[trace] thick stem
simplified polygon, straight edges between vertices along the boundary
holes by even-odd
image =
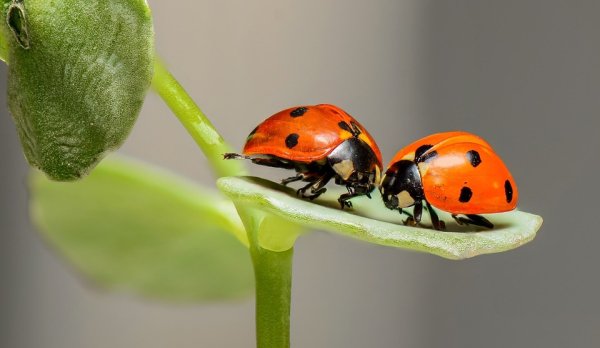
[[[293,249],[281,252],[273,252],[251,243],[251,252],[254,265],[256,284],[256,320],[257,348],[290,348],[290,314],[292,271]]]
[[[152,83],[153,88],[161,97],[177,117],[204,153],[218,177],[226,176],[243,175],[247,173],[241,161],[223,160],[223,153],[232,152],[230,146],[226,143],[206,116],[182,87],[159,59],[155,59],[154,70],[154,75]]]

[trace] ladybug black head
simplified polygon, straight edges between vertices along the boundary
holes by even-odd
[[[401,160],[391,165],[386,172],[382,183],[380,189],[383,200],[386,206],[390,209],[403,208],[407,208],[424,199],[424,194],[420,174],[417,166],[413,161]]]
[[[381,170],[381,164],[373,151],[368,144],[356,137],[353,137],[346,140],[337,147],[327,156],[328,162],[331,167],[336,174],[337,181],[342,184],[346,184],[352,187],[357,194],[366,194],[371,192],[379,182]]]

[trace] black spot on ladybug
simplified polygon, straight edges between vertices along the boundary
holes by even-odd
[[[512,200],[513,196],[513,189],[511,184],[509,180],[506,180],[505,183],[504,187],[505,189],[506,200],[509,204]]]
[[[426,152],[434,146],[428,144],[427,145],[423,145],[418,148],[415,152],[415,159],[416,163],[425,162],[437,156],[438,155],[437,151],[434,151]]]
[[[465,203],[469,202],[471,199],[473,194],[471,189],[470,188],[465,186],[465,187],[462,188],[461,191],[459,199],[460,202]]]
[[[351,133],[353,133],[353,131],[350,125],[344,121],[340,121],[338,124],[338,125],[341,129]]]
[[[419,147],[415,152],[415,161],[418,162],[423,162],[437,155],[437,152],[434,151],[432,157],[429,153],[426,157],[427,158],[422,158],[423,154],[433,147],[433,145],[426,144]]]
[[[431,151],[429,152],[428,152],[424,155],[419,158],[419,162],[425,162],[437,156],[438,155],[437,151]]]
[[[286,147],[290,148],[291,149],[295,147],[298,143],[299,134],[293,133],[287,136],[285,140]]]
[[[249,139],[251,137],[257,132],[258,128],[258,126],[254,128],[250,133],[247,138]]]
[[[355,137],[357,137],[362,133],[360,127],[356,123],[351,121],[351,125],[353,130],[353,132],[352,132]]]
[[[466,157],[473,167],[477,167],[482,162],[480,156],[478,152],[474,150],[471,150],[466,153]]]
[[[294,117],[299,117],[304,115],[308,109],[309,108],[303,107],[298,107],[290,112],[290,116],[296,118]]]
[[[348,123],[344,121],[340,121],[338,124],[339,127],[344,130],[350,133],[355,137],[358,137],[361,133],[361,131],[357,124],[353,122],[351,122],[350,126]]]

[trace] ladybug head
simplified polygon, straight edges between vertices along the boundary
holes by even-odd
[[[390,209],[407,208],[424,199],[424,194],[419,171],[417,166],[413,161],[405,160],[401,160],[389,166],[384,176],[380,189],[383,200],[386,206]]]
[[[371,192],[380,181],[381,171],[381,164],[371,147],[363,141],[356,137],[352,137],[344,141],[338,146],[327,156],[328,162],[336,175],[336,183],[349,185],[354,188],[355,193],[360,194],[367,194]]]

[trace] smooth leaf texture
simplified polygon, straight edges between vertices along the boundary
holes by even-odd
[[[385,208],[377,191],[373,192],[371,201],[366,197],[361,197],[351,200],[355,207],[350,211],[340,211],[337,198],[342,191],[330,186],[329,191],[313,202],[295,197],[295,190],[264,179],[252,177],[228,177],[219,179],[218,187],[238,204],[250,205],[291,222],[308,227],[321,229],[345,235],[376,244],[404,248],[433,254],[450,259],[463,259],[482,254],[501,252],[515,248],[532,240],[542,223],[542,217],[518,211],[508,213],[485,215],[497,226],[492,230],[483,230],[477,231],[471,226],[458,226],[448,214],[438,211],[441,219],[445,220],[448,231],[442,232],[430,229],[404,226],[401,222],[407,217]],[[426,212],[423,221],[424,226],[429,223]]]
[[[150,10],[145,0],[111,0],[99,1],[77,0],[14,0],[5,3],[3,15],[3,38],[8,44],[9,76],[8,80],[9,106],[18,131],[25,154],[30,164],[40,169],[54,180],[75,180],[85,175],[105,154],[121,145],[134,125],[152,78],[154,52],[152,20]]]
[[[149,166],[108,158],[87,177],[76,183],[63,183],[51,181],[38,172],[31,176],[31,215],[44,237],[73,265],[92,281],[106,288],[138,293],[159,299],[179,301],[200,301],[230,298],[250,294],[253,284],[253,276],[245,232],[232,203],[217,193],[212,193],[174,177],[157,171]]]

